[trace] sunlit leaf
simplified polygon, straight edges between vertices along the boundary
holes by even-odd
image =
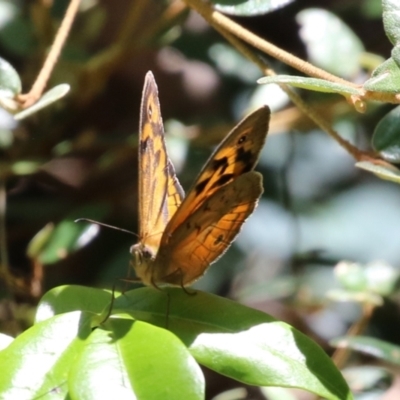
[[[69,92],[70,88],[69,84],[61,84],[55,87],[54,87],[45,93],[36,103],[13,116],[17,120],[21,120],[33,114],[55,102],[63,97]]]
[[[241,16],[251,16],[262,15],[271,12],[284,6],[294,1],[295,0],[212,0],[211,3],[213,3],[215,9],[224,13],[232,15]]]
[[[286,75],[279,75],[275,76],[270,76],[261,78],[257,81],[259,84],[282,83],[287,84],[292,86],[315,91],[329,93],[336,93],[341,94],[346,96],[351,95],[362,95],[361,91],[354,87],[336,83],[320,79]]]
[[[359,71],[360,67],[360,57],[364,49],[362,42],[357,36],[342,20],[332,13],[324,9],[312,8],[301,11],[297,16],[297,20],[301,26],[300,35],[302,39],[305,43],[309,59],[314,64],[337,75],[347,77],[351,77]]]
[[[382,162],[378,164],[379,163],[373,163],[369,161],[362,161],[354,164],[359,168],[366,170],[373,173],[380,178],[386,180],[392,181],[400,184],[400,170],[393,166],[387,163]]]
[[[201,292],[189,297],[182,289],[167,289],[170,297],[168,314],[166,317],[167,297],[166,290],[160,291],[149,288],[144,288],[127,292],[116,299],[114,303],[113,313],[128,313],[137,318],[154,323],[160,326],[165,326],[167,316],[169,329],[177,335],[187,346],[198,362],[222,374],[245,383],[254,385],[295,387],[310,391],[328,399],[351,399],[352,397],[343,378],[330,359],[314,342],[287,324],[275,320],[268,315],[223,298]]]
[[[398,93],[400,85],[400,69],[392,57],[385,61],[385,62],[375,69],[371,75],[371,78],[366,81],[362,87],[366,90],[380,92],[394,93]]]

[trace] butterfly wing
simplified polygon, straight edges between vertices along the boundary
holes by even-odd
[[[139,225],[140,243],[156,253],[158,249],[162,235],[168,222],[175,213],[181,203],[184,196],[183,191],[176,176],[174,168],[168,157],[164,137],[164,132],[157,87],[153,74],[149,71],[146,75],[141,102],[139,149]]]
[[[258,160],[260,152],[264,144],[268,130],[268,126],[270,117],[270,110],[268,106],[263,106],[241,121],[227,136],[217,148],[206,163],[186,197],[168,224],[163,235],[161,245],[165,246],[175,230],[187,220],[201,205],[205,200],[211,196],[223,186],[231,182],[240,175],[253,169]]]
[[[268,107],[262,107],[246,118],[233,129],[212,155],[199,175],[192,188],[166,227],[161,240],[160,249],[155,260],[152,278],[155,282],[163,282],[183,286],[191,283],[202,275],[210,264],[225,252],[238,233],[244,221],[253,211],[262,192],[262,179],[260,174],[252,171],[257,161],[268,131],[270,112]]]
[[[222,187],[200,205],[185,223],[179,226],[166,247],[161,247],[156,259],[153,280],[181,286],[189,285],[202,276],[208,267],[225,252],[239,232],[244,222],[253,211],[263,191],[261,174],[253,171],[244,174]]]

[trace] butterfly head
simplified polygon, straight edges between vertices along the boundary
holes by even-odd
[[[146,285],[152,285],[152,276],[151,265],[153,264],[155,257],[155,253],[147,246],[142,243],[138,243],[130,247],[130,253],[134,256],[133,264],[137,277]]]

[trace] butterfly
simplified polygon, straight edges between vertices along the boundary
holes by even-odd
[[[270,111],[268,106],[263,106],[242,120],[223,140],[208,160],[186,196],[176,176],[174,168],[167,154],[157,86],[153,74],[149,71],[146,75],[142,96],[140,117],[139,136],[139,242],[131,247],[130,251],[134,258],[133,264],[137,277],[146,285],[157,287],[166,284],[184,287],[190,285],[204,274],[208,267],[224,253],[238,234],[242,225],[255,208],[263,191],[261,174],[253,170],[265,141],[268,130]]]

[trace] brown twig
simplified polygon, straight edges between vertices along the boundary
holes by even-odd
[[[272,76],[276,74],[258,55],[233,33],[232,34],[232,26],[239,26],[241,31],[244,30],[240,26],[231,21],[226,17],[214,11],[206,4],[202,2],[199,7],[203,11],[201,15],[240,52],[247,58],[259,67],[262,72],[266,75]],[[308,105],[292,90],[286,85],[281,84],[280,86],[287,94],[293,103],[315,123],[319,127],[326,132],[346,150],[350,154],[358,161],[373,158],[367,153],[363,152],[341,137],[330,125],[327,121],[316,112],[313,108]],[[242,31],[242,36],[256,36],[250,32],[245,30],[245,35]],[[197,0],[184,0],[189,4],[196,3],[198,6]],[[225,21],[223,25],[218,24],[221,20]],[[228,25],[231,29],[225,30]],[[219,14],[222,17],[214,17]]]
[[[55,39],[41,70],[40,71],[30,91],[26,94],[19,95],[18,100],[21,104],[22,108],[27,108],[36,102],[41,96],[45,88],[67,38],[76,14],[78,10],[81,0],[71,0],[57,33]]]
[[[353,87],[358,87],[360,86],[324,71],[305,61],[296,57],[263,39],[249,31],[230,19],[212,8],[209,3],[201,0],[184,0],[188,5],[199,13],[205,19],[214,26],[218,26],[254,47],[292,67],[310,76]]]

